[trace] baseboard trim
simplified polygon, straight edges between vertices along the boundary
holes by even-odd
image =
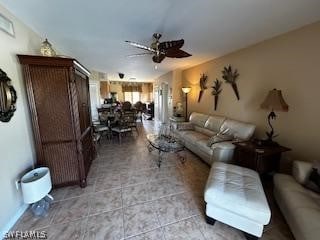
[[[6,233],[15,225],[18,220],[28,208],[30,206],[27,204],[25,204],[21,206],[16,213],[1,230],[0,233],[0,239],[3,239]]]

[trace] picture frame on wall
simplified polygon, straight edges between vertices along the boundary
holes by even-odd
[[[0,14],[0,30],[1,30],[9,35],[13,37],[15,37],[14,27],[12,21],[11,21],[6,17],[4,15]]]

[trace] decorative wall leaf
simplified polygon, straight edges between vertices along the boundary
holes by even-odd
[[[200,83],[199,81],[200,86],[200,90],[198,100],[199,103],[203,95],[205,89],[206,90],[207,88],[206,83],[207,85],[208,76],[204,74],[202,74],[200,78]]]
[[[221,87],[222,85],[222,81],[221,81],[217,79],[214,82],[214,86],[212,86],[212,95],[214,95],[214,110],[218,109],[217,108],[218,101],[219,97],[219,95],[222,91]]]
[[[239,76],[237,69],[236,68],[233,72],[231,65],[228,66],[223,68],[225,69],[222,72],[222,77],[225,81],[226,83],[231,84],[232,87],[238,100],[240,100],[240,98],[236,82]]]

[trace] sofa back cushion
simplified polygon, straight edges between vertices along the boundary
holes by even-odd
[[[219,116],[209,116],[209,117],[205,123],[205,128],[206,128],[214,132],[219,132],[221,127],[223,123],[226,119],[225,117]]]
[[[207,120],[208,120],[209,116],[204,114],[194,112],[190,115],[189,122],[190,122],[195,125],[199,127],[204,127]]]
[[[312,169],[312,163],[308,162],[298,161],[294,161],[293,163],[292,170],[292,174],[294,178],[297,182],[301,184],[305,184],[309,177],[311,173]]]
[[[228,134],[233,135],[234,138],[237,139],[244,140],[248,140],[253,136],[256,126],[252,124],[229,119],[226,119],[223,123],[221,127],[220,131],[224,131],[228,129]]]

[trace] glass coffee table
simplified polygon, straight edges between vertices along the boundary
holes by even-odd
[[[181,163],[185,163],[186,159],[186,153],[185,148],[183,143],[177,139],[171,136],[160,135],[156,134],[149,134],[147,135],[148,145],[148,149],[150,153],[154,150],[158,150],[158,164],[157,162],[158,167],[160,167],[163,160],[164,160],[165,154],[171,153],[175,153],[179,158],[181,162]]]

